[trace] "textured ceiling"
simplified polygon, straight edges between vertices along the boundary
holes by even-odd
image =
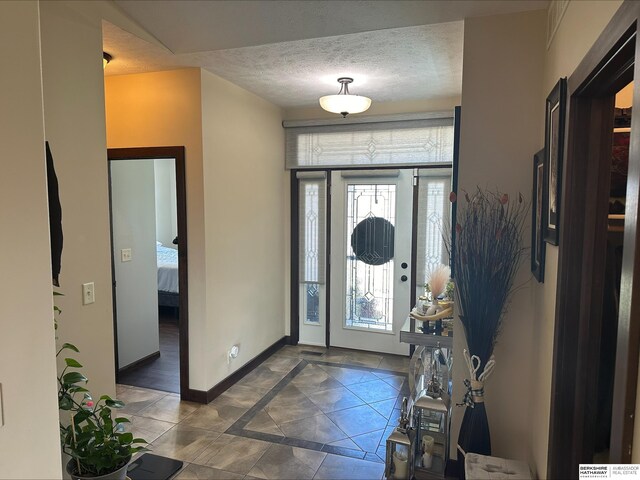
[[[113,75],[148,72],[187,67],[202,67],[284,108],[316,105],[319,96],[337,93],[339,86],[336,80],[342,75],[355,78],[350,92],[371,97],[374,102],[436,99],[461,95],[463,32],[463,17],[546,8],[547,0],[422,1],[316,1],[153,1],[115,0],[119,6],[167,48],[150,43],[107,22],[103,22],[103,49],[114,57],[104,74]]]
[[[463,22],[393,29],[217,51],[174,55],[104,21],[103,26],[104,49],[115,57],[104,73],[111,75],[156,71],[189,66],[202,67],[236,84],[281,107],[313,106],[321,95],[337,93],[340,88],[336,78],[349,75],[355,79],[350,92],[368,96],[377,102],[439,98],[459,95],[461,89]]]

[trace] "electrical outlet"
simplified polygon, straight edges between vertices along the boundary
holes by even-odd
[[[128,248],[126,249],[121,249],[121,262],[130,262],[132,259],[132,249]]]
[[[227,359],[229,364],[238,356],[239,352],[239,346],[237,345],[233,345],[228,352],[228,355]]]
[[[86,283],[82,285],[83,305],[87,305],[95,302],[95,290],[94,292],[95,287],[93,282],[89,282],[91,283]]]

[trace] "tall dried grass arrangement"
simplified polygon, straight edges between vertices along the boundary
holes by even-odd
[[[479,189],[471,196],[465,192],[464,201],[460,202],[453,193],[450,198],[452,202],[458,201],[455,242],[453,246],[449,235],[447,247],[453,258],[456,301],[470,353],[479,357],[481,361],[480,374],[491,355],[500,332],[502,319],[512,294],[515,276],[526,255],[527,250],[523,245],[525,223],[528,219],[528,205],[520,194],[515,201],[502,193]]]

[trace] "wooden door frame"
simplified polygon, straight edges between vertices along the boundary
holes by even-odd
[[[189,377],[188,294],[188,251],[186,192],[186,179],[185,146],[167,146],[160,147],[114,148],[107,151],[107,159],[109,163],[113,161],[167,159],[175,159],[176,181],[177,229],[180,242],[178,251],[179,305],[179,348],[180,370],[180,395],[182,400],[193,400],[197,401],[189,387]],[[115,369],[117,378],[118,366],[117,325],[115,281],[115,268],[112,251],[113,304],[114,338],[115,358],[116,362]],[[109,188],[110,205],[111,207],[111,188]],[[110,224],[112,233],[112,219]],[[111,241],[113,246],[113,237]]]
[[[636,47],[640,3],[625,1],[593,46],[568,80],[566,139],[561,206],[560,238],[555,322],[547,478],[577,478],[579,463],[592,463],[594,439],[604,274],[610,170],[615,93],[633,78],[635,69],[634,104],[640,112],[640,48]],[[628,463],[630,459],[638,366],[639,324],[630,322],[640,314],[640,247],[636,237],[640,172],[640,131],[636,126],[631,132],[623,260],[610,455],[611,463]]]

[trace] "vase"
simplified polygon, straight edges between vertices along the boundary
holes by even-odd
[[[124,465],[118,469],[112,472],[103,475],[97,476],[90,476],[79,475],[75,473],[76,469],[76,460],[72,458],[67,464],[66,469],[67,473],[71,476],[72,480],[127,480],[127,468],[129,465],[131,458]]]
[[[465,411],[459,433],[457,451],[460,480],[465,480],[465,475],[464,463],[466,453],[472,453],[491,456],[491,445],[490,434],[483,395],[483,382],[475,380],[471,380],[471,398],[473,406],[467,405]]]

